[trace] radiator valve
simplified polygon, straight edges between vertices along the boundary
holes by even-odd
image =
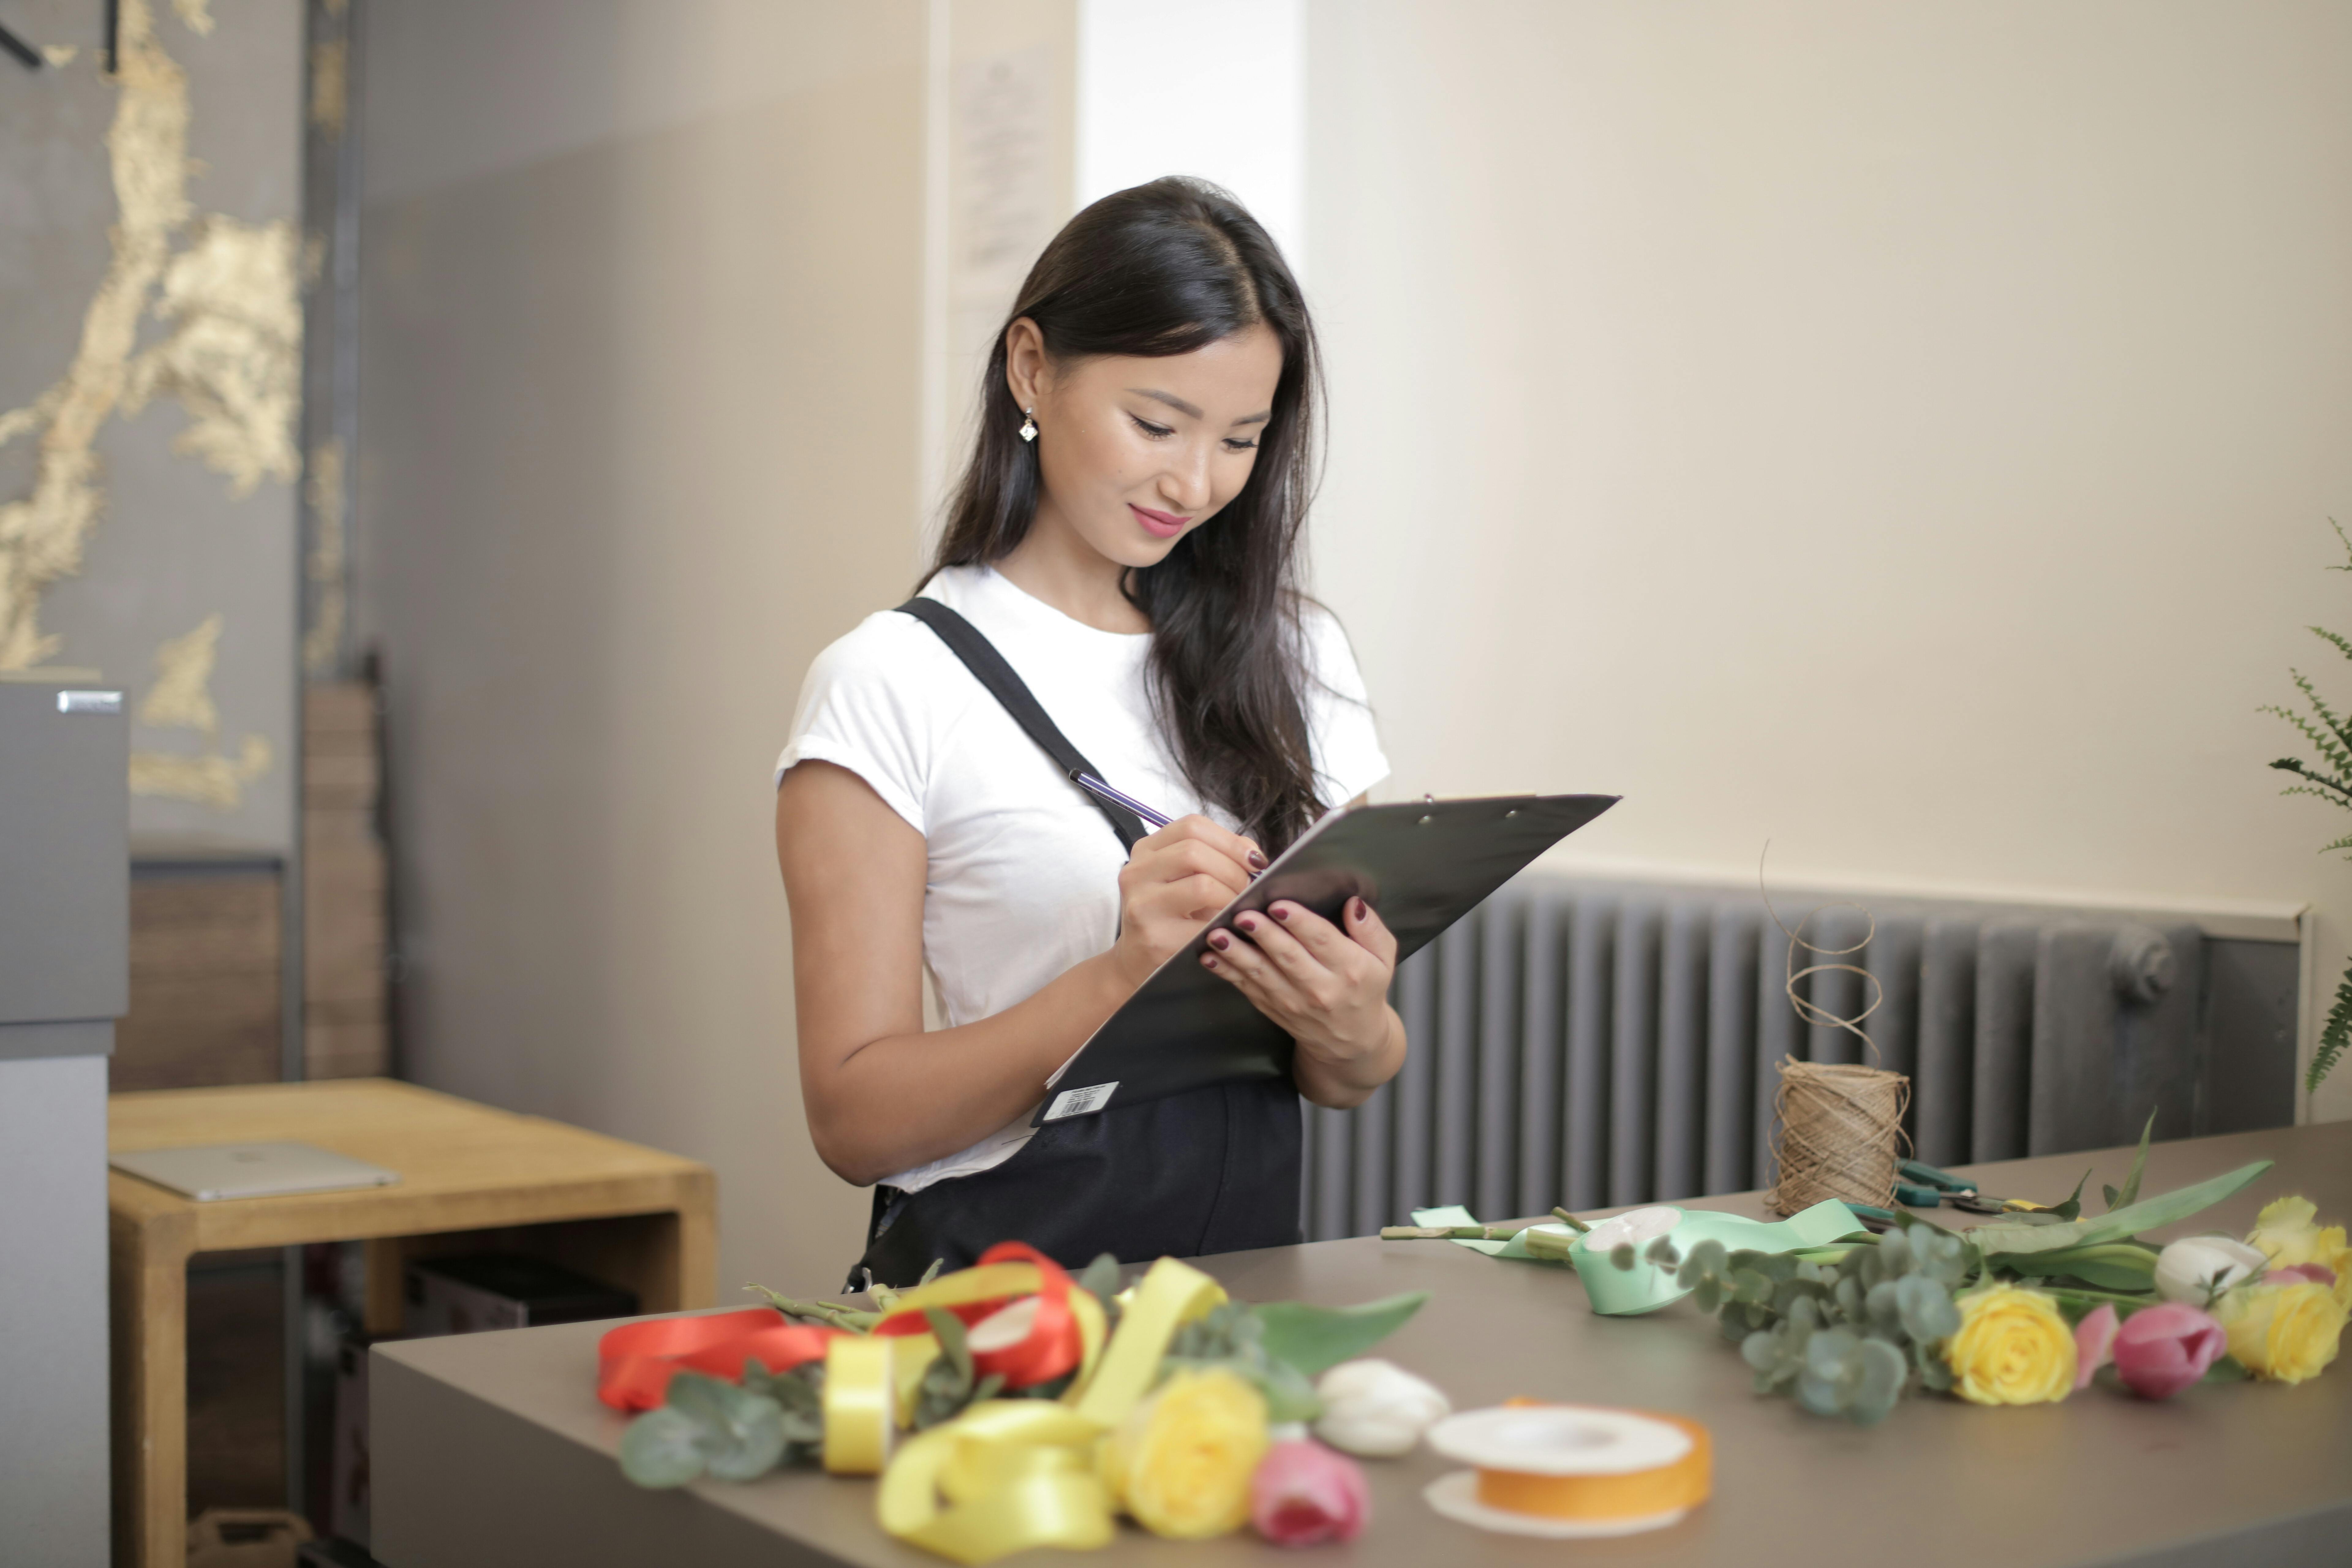
[[[2171,990],[2175,977],[2174,953],[2168,938],[2153,928],[2137,924],[2125,926],[2117,931],[2110,962],[2110,974],[2118,996],[2136,1005],[2154,1005]]]

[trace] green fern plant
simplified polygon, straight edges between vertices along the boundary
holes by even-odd
[[[2259,710],[2279,717],[2294,727],[2311,744],[2320,760],[2316,764],[2292,756],[2276,759],[2269,766],[2295,775],[2300,782],[2283,790],[2283,795],[2310,795],[2352,810],[2352,721],[2336,712],[2301,670],[2289,671],[2307,707],[2307,712],[2279,705],[2266,705]],[[2347,967],[2306,1076],[2306,1092],[2314,1092],[2352,1044],[2352,967]],[[2307,628],[2345,658],[2352,661],[2352,638],[2315,626]],[[2352,540],[2332,518],[2331,523],[2347,550],[2347,563],[2328,569],[2352,574]],[[2352,835],[2346,835],[2321,847],[2319,854],[2342,853],[2352,858]]]

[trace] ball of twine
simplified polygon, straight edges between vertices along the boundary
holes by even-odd
[[[1857,1065],[1803,1062],[1790,1058],[1779,1064],[1780,1081],[1775,1096],[1777,1182],[1766,1197],[1775,1212],[1790,1215],[1828,1198],[1888,1206],[1894,1195],[1910,1080],[1900,1073]]]

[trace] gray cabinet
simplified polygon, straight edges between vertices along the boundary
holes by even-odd
[[[109,1511],[106,1087],[114,1019],[127,1005],[127,731],[121,692],[96,681],[0,677],[0,1388],[8,1389],[8,1419],[0,1425],[0,1520],[7,1521],[7,1562],[27,1568],[77,1567],[107,1561]]]

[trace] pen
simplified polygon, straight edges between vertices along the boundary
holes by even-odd
[[[1101,799],[1129,811],[1155,829],[1167,827],[1171,821],[1170,817],[1138,801],[1089,774],[1083,773],[1073,773],[1070,776],[1076,784]]]

